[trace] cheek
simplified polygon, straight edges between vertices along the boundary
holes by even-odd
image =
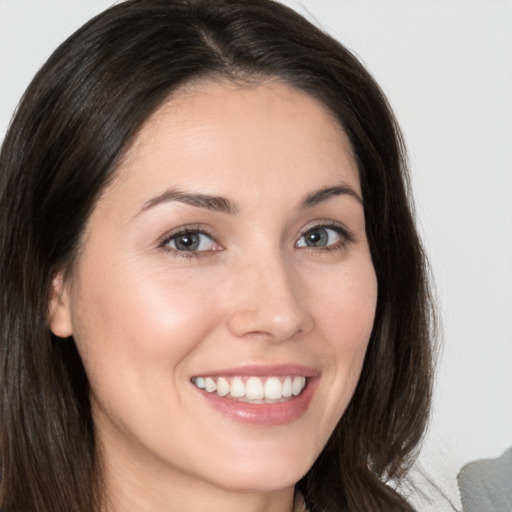
[[[351,398],[358,381],[373,326],[377,299],[377,281],[371,260],[363,262],[344,271],[334,280],[330,281],[318,290],[313,303],[317,305],[317,325],[327,343],[325,343],[322,355],[325,365],[331,368],[329,385],[336,391],[326,398],[332,401],[338,420]]]
[[[136,388],[164,373],[168,382],[169,375],[179,377],[180,364],[213,329],[218,314],[214,306],[219,302],[205,296],[206,281],[172,277],[161,271],[139,273],[118,269],[112,265],[106,279],[101,278],[84,280],[88,286],[80,287],[75,295],[76,304],[73,308],[74,336],[90,380],[98,382],[98,387],[116,385],[122,380],[132,379],[135,393]]]
[[[363,261],[344,270],[334,279],[324,280],[322,287],[317,287],[317,293],[313,303],[317,304],[319,327],[328,331],[328,335],[334,347],[342,351],[353,352],[365,351],[373,327],[377,298],[377,282],[375,272],[371,261]]]

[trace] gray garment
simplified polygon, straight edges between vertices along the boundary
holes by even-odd
[[[457,477],[463,508],[463,512],[512,512],[512,446],[500,457],[496,459],[483,459],[472,462],[464,466]]]

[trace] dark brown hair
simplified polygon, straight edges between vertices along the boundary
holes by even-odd
[[[61,343],[48,329],[48,299],[52,275],[72,264],[86,222],[98,197],[142,123],[181,85],[205,78],[253,81],[276,77],[316,98],[330,109],[347,133],[358,162],[370,248],[379,286],[375,322],[361,376],[354,397],[319,458],[298,485],[312,512],[367,511],[406,511],[412,509],[388,483],[400,481],[413,458],[427,423],[431,391],[431,357],[432,313],[425,259],[414,225],[408,190],[408,179],[401,136],[389,106],[377,84],[346,48],[288,8],[269,0],[128,0],[107,10],[82,27],[56,50],[27,89],[7,134],[0,155],[0,456],[1,464],[0,509],[4,512],[98,512],[101,499],[101,470],[95,456],[94,430],[90,410],[87,378],[73,343]]]

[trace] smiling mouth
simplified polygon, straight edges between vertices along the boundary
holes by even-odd
[[[267,404],[283,402],[290,400],[300,395],[305,388],[308,380],[305,376],[292,375],[287,376],[279,376],[259,377],[255,376],[239,377],[210,377],[198,376],[191,379],[192,383],[198,388],[221,397],[242,402],[257,404]]]

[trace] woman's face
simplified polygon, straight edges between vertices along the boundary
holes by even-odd
[[[347,138],[327,110],[318,101],[282,83],[273,81],[246,87],[229,83],[204,83],[178,92],[148,120],[120,165],[116,178],[101,196],[87,224],[80,255],[61,289],[57,278],[54,286],[61,295],[53,300],[52,330],[59,336],[73,335],[90,382],[93,417],[106,472],[129,467],[143,479],[172,477],[175,482],[198,482],[234,490],[275,490],[293,485],[313,464],[350,401],[359,377],[374,318],[377,285],[368,245],[357,169]]]

